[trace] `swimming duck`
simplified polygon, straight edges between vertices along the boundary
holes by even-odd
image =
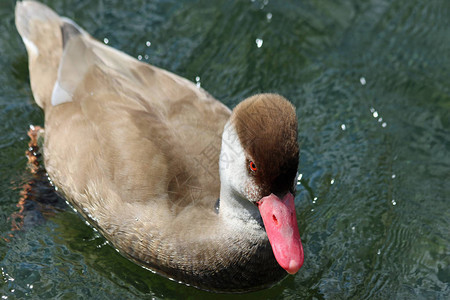
[[[278,94],[259,94],[245,99],[231,111],[205,91],[186,79],[135,59],[96,40],[70,19],[59,16],[45,5],[31,1],[23,1],[16,4],[16,26],[28,51],[31,88],[35,101],[45,111],[44,162],[47,172],[60,193],[123,255],[142,266],[167,277],[202,289],[224,292],[242,292],[271,286],[287,275],[296,273],[303,264],[303,251],[298,228],[294,202],[295,184],[298,162],[297,119],[293,105]]]

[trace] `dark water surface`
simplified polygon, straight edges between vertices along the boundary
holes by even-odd
[[[302,175],[296,200],[300,231],[305,249],[305,264],[297,275],[289,277],[271,289],[245,295],[245,298],[296,299],[450,299],[450,204],[450,1],[389,0],[265,1],[169,1],[126,1],[54,0],[44,2],[61,14],[71,17],[94,36],[123,51],[195,81],[231,108],[244,98],[258,92],[279,92],[296,104],[299,119],[301,148],[300,171]],[[43,113],[34,103],[29,86],[26,51],[14,26],[13,10],[15,0],[0,0],[0,292],[2,299],[43,298],[125,299],[130,298],[218,298],[212,294],[181,285],[150,273],[122,257],[76,213],[68,207],[26,202],[25,213],[20,214],[18,204],[27,185],[33,181],[24,153],[27,149],[29,124],[43,125]],[[56,197],[41,183],[28,192],[52,201]],[[14,222],[19,224],[25,216],[21,231],[13,230]]]

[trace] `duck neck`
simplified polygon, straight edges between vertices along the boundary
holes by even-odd
[[[240,220],[246,222],[248,222],[252,220],[257,223],[262,222],[260,214],[256,205],[246,199],[242,198],[238,193],[228,186],[221,186],[219,208],[219,214],[231,220]]]

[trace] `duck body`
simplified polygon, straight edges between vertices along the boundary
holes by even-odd
[[[204,289],[225,292],[238,292],[258,289],[272,285],[288,275],[276,260],[255,201],[233,196],[235,188],[224,188],[221,168],[232,170],[235,157],[224,155],[224,141],[223,136],[237,131],[231,123],[232,113],[228,108],[191,82],[172,73],[144,63],[97,41],[70,20],[60,17],[46,6],[26,0],[16,5],[16,25],[25,43],[29,57],[30,81],[35,100],[45,113],[44,162],[48,173],[55,185],[65,198],[125,256],[142,266],[175,280]]]

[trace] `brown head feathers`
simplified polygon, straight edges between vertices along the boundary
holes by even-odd
[[[275,94],[259,94],[249,98],[237,105],[232,114],[231,121],[235,128],[242,146],[247,156],[248,164],[255,163],[248,169],[255,177],[256,182],[263,188],[263,194],[293,192],[293,184],[297,171],[299,156],[299,148],[297,138],[297,119],[294,106],[282,96]],[[252,169],[256,167],[256,171]]]

